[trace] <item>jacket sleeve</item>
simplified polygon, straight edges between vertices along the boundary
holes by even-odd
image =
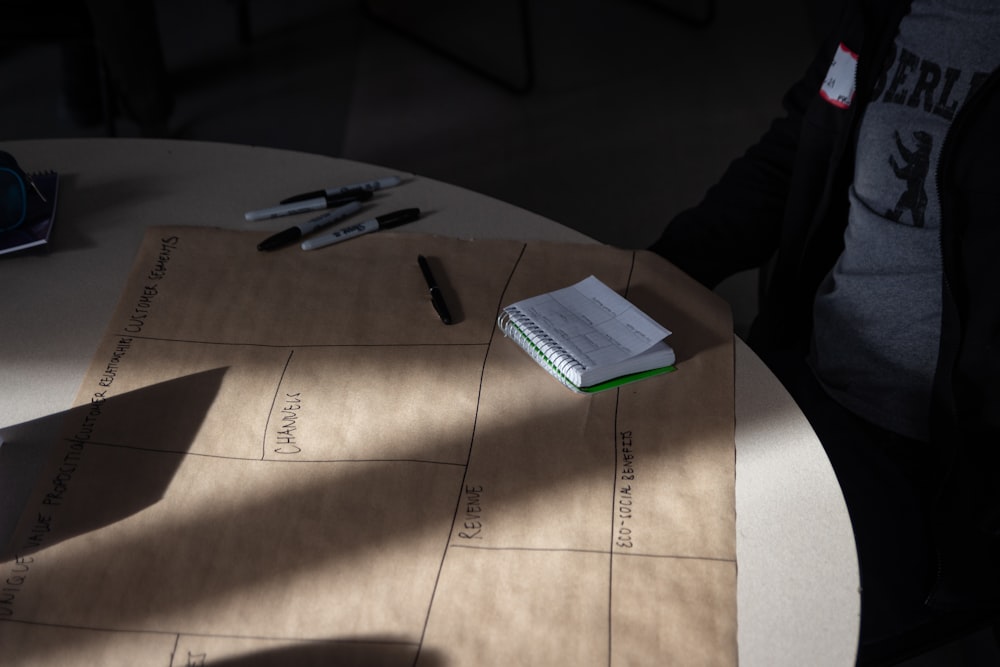
[[[997,287],[1000,283],[1000,266],[996,259],[1000,252],[1000,196],[996,184],[1000,175],[1000,73],[998,69],[966,105],[968,112],[957,118],[942,149],[941,164],[951,166],[938,172],[942,215],[942,255],[945,283],[940,354],[935,385],[935,409],[932,434],[942,456],[938,470],[945,476],[938,497],[934,528],[938,534],[938,573],[930,603],[941,608],[959,608],[970,604],[1000,606],[1000,397],[1000,303],[997,298]]]
[[[830,44],[825,44],[802,79],[789,89],[783,100],[784,115],[774,121],[759,141],[728,166],[719,182],[710,188],[699,205],[681,213],[671,221],[662,235],[649,249],[669,260],[704,285],[712,288],[723,279],[739,271],[763,265],[771,258],[778,246],[801,131],[808,105],[817,96],[828,69],[833,51]]]

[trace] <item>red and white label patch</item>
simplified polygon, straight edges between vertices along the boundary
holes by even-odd
[[[832,61],[820,90],[820,95],[827,101],[835,106],[845,109],[849,107],[855,95],[856,75],[858,60],[858,55],[841,43]]]

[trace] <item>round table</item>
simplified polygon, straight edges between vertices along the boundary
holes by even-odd
[[[0,257],[3,286],[0,337],[6,390],[0,398],[0,436],[69,407],[115,303],[147,225],[188,224],[259,230],[283,230],[289,219],[249,223],[242,216],[247,210],[265,207],[291,193],[339,184],[329,174],[350,174],[354,183],[400,172],[391,168],[316,155],[249,146],[162,140],[118,139],[18,140],[0,146],[16,156],[26,171],[54,169],[62,176],[57,219],[50,253]],[[753,352],[738,337],[735,344],[736,484],[739,661],[742,666],[852,665],[855,658],[860,608],[858,568],[848,514],[836,478],[818,440],[794,402]],[[564,226],[514,206],[419,175],[405,184],[407,206],[418,206],[428,214],[405,230],[462,237],[585,242],[590,239]],[[31,451],[10,447],[0,451],[0,540],[10,533],[38,461]]]

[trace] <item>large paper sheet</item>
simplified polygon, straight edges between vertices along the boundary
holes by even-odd
[[[657,257],[603,246],[460,240],[413,234],[379,233],[317,251],[256,252],[257,235],[192,227],[151,228],[44,475],[3,558],[0,598],[0,662],[6,665],[421,665],[735,665],[736,655],[732,322],[725,304]],[[553,380],[495,327],[501,306],[576,282],[592,273],[672,331],[678,371],[587,397],[572,393]],[[453,310],[454,326],[438,320],[415,259],[427,255]]]

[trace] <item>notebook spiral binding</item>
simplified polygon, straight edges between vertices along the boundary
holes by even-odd
[[[583,364],[573,358],[571,354],[533,323],[529,317],[517,307],[506,307],[498,318],[498,325],[505,335],[513,340],[533,359],[551,375],[568,388],[578,393],[585,393],[569,378],[573,375],[579,377],[578,370],[584,368]]]

